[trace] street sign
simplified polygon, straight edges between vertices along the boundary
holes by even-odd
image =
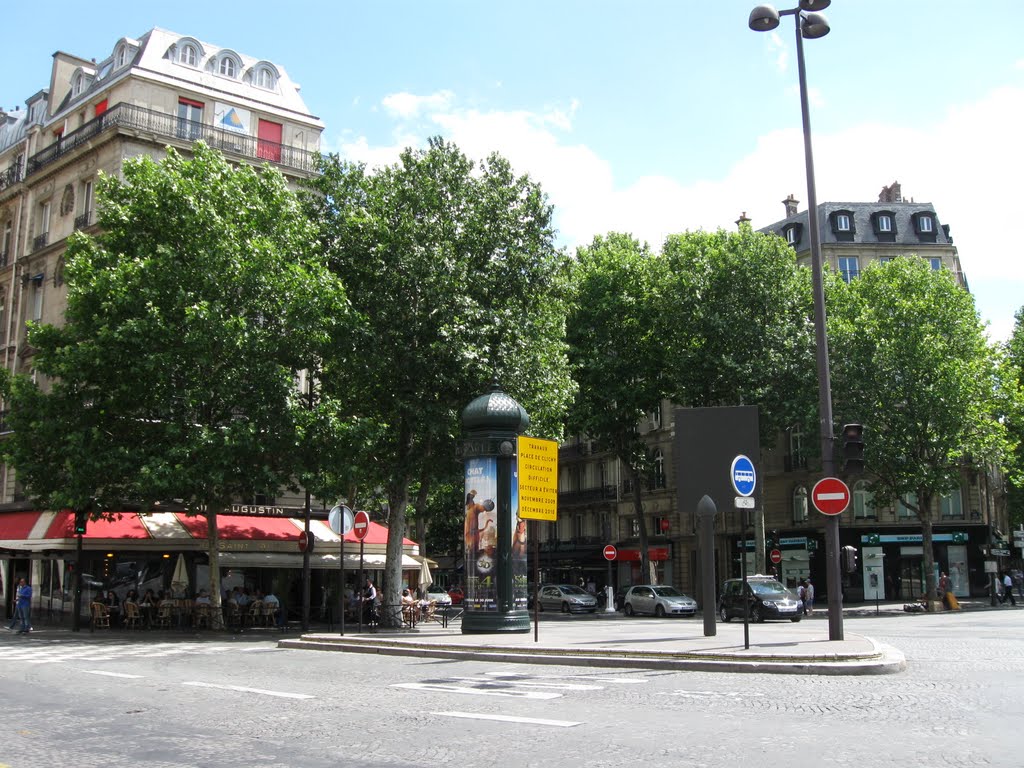
[[[344,505],[337,505],[331,509],[328,515],[328,522],[331,529],[335,534],[344,535],[352,530],[354,519],[354,514],[351,509]]]
[[[774,564],[779,564],[782,560],[782,555],[781,551],[777,549],[772,549],[769,555],[770,561]]]
[[[311,554],[313,551],[315,538],[312,532],[308,534],[304,531],[299,533],[298,548],[300,552],[306,552],[307,548]]]
[[[1011,553],[1009,549],[991,549],[991,555],[997,557],[1009,557]]]
[[[734,504],[735,508],[740,509],[755,509],[755,499],[750,497],[737,496],[739,497],[735,497]]]
[[[750,459],[744,455],[737,455],[733,461],[730,470],[730,478],[734,489],[739,496],[744,497],[750,497],[753,493],[756,486],[756,474],[754,466]]]
[[[357,511],[354,516],[352,530],[357,539],[361,540],[364,539],[368,532],[369,528],[369,517],[366,511]]]
[[[615,546],[611,545],[607,545],[603,551],[604,558],[609,561],[614,561],[617,556],[617,550]]]
[[[557,521],[558,493],[558,441],[518,436],[517,441],[518,517],[522,519],[532,519],[552,522]]]
[[[811,495],[813,505],[820,513],[828,515],[839,515],[848,507],[850,500],[850,491],[848,487],[842,480],[832,477],[824,477],[814,485]]]

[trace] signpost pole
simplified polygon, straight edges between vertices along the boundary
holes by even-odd
[[[744,620],[744,648],[749,650],[749,604],[746,563],[747,559],[746,537],[747,533],[746,515],[746,510],[744,510],[742,516],[743,522],[741,534],[741,551],[740,555],[741,565],[741,577],[743,585],[743,590],[744,598],[743,602],[744,610],[743,616]]]

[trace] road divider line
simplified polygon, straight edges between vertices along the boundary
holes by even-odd
[[[557,727],[572,727],[583,724],[582,722],[545,719],[512,716],[483,714],[460,712],[433,712],[432,714],[439,716],[460,718],[467,719],[474,719],[522,724],[528,724]]]
[[[546,700],[548,699],[561,698],[563,694],[537,691],[528,691],[506,690],[475,688],[452,685],[428,683],[400,683],[390,686],[405,689],[474,695]]]
[[[216,684],[199,681],[185,681],[182,685],[198,687],[202,687],[246,693],[252,693],[284,698],[301,699],[313,699],[314,695],[267,690],[240,686]]]
[[[138,675],[99,670],[84,670],[82,671],[88,674],[128,679],[140,679],[144,676]]]

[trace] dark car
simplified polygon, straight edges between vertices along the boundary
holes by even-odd
[[[620,586],[615,592],[614,598],[616,611],[623,610],[625,601],[625,595],[630,589],[632,585],[627,585],[623,586]]]
[[[749,621],[758,622],[770,619],[788,619],[794,622],[800,621],[802,614],[802,605],[796,596],[774,577],[762,575],[754,575],[747,578],[746,590],[742,579],[730,579],[724,582],[719,603],[719,616],[725,623],[734,618],[744,618],[744,594],[749,607]]]

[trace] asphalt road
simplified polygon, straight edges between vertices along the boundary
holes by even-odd
[[[908,671],[897,675],[837,677],[613,670],[406,658],[277,649],[276,639],[243,637],[162,641],[148,636],[18,636],[0,631],[0,692],[6,705],[0,763],[11,768],[173,767],[468,766],[476,768],[532,766],[628,766],[642,761],[662,766],[727,766],[750,763],[792,766],[1019,766],[1024,764],[1024,747],[1015,728],[1024,707],[1024,610],[846,619],[845,628],[903,649],[908,659]]]

